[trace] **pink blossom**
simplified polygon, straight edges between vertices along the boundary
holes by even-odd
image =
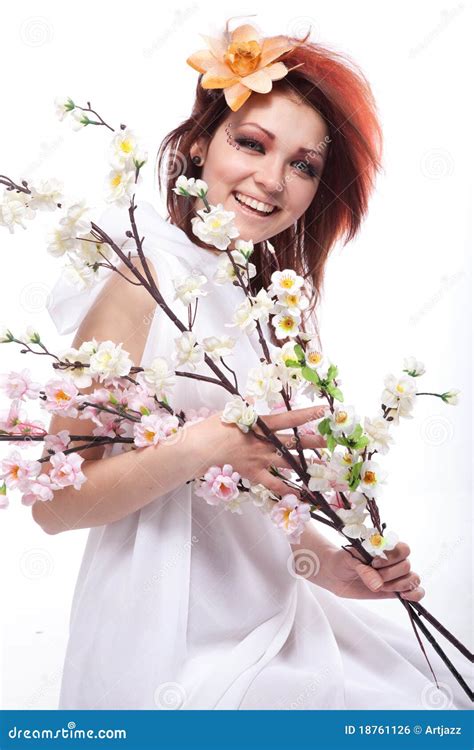
[[[18,399],[12,401],[9,408],[8,412],[3,410],[0,417],[0,430],[3,430],[7,432],[11,431],[13,426],[22,419],[22,414],[26,413],[22,410],[23,406],[20,400]]]
[[[38,461],[34,461],[22,458],[21,454],[17,451],[13,451],[8,457],[2,460],[1,464],[0,477],[4,479],[7,487],[11,489],[22,489],[26,482],[37,477],[41,469],[41,465]]]
[[[49,381],[45,387],[46,400],[43,407],[48,411],[64,416],[77,417],[78,413],[76,406],[78,402],[77,398],[78,390],[71,378],[65,378]]]
[[[20,399],[16,399],[11,402],[9,412],[3,411],[0,418],[0,429],[13,435],[44,435],[46,431],[44,424],[39,420],[29,420],[25,412],[22,407],[22,403]],[[27,448],[31,445],[28,441],[11,439],[7,442],[11,445],[14,445],[21,449]]]
[[[154,414],[146,415],[142,417],[140,422],[134,424],[134,443],[139,447],[145,447],[151,445],[156,445],[167,436],[163,430],[164,418],[159,412]],[[179,424],[176,417],[171,418],[175,420],[176,428]],[[168,434],[171,434],[171,425],[168,425]]]
[[[173,434],[176,433],[179,427],[179,421],[177,417],[173,415],[168,415],[161,418],[161,430],[164,437],[168,437]]]
[[[7,374],[0,375],[0,383],[6,394],[11,399],[37,399],[41,388],[41,384],[33,381],[30,376],[30,372],[27,367],[20,372],[11,371]]]
[[[210,467],[204,476],[204,480],[199,487],[195,490],[195,494],[205,499],[208,504],[217,505],[221,502],[230,502],[236,499],[239,495],[238,483],[240,479],[240,474],[232,469],[232,465],[226,464],[223,467],[215,466]]]
[[[290,493],[283,496],[279,502],[275,504],[270,513],[270,517],[277,527],[283,528],[290,543],[298,543],[301,535],[307,522],[311,519],[310,508],[308,503],[300,502],[295,494]]]
[[[48,501],[52,500],[54,495],[52,490],[56,487],[51,482],[49,475],[45,473],[39,475],[36,481],[31,482],[27,492],[24,493],[21,501],[23,505],[30,506],[38,501]]]
[[[141,382],[135,386],[131,386],[128,390],[128,404],[129,408],[142,414],[144,414],[146,411],[153,412],[156,407],[156,403],[154,397],[150,392],[148,387],[142,382]]]
[[[116,438],[118,436],[123,436],[126,432],[126,426],[128,422],[122,418],[106,412],[101,412],[101,414],[92,420],[98,425],[93,430],[93,436]]]
[[[44,439],[44,444],[47,450],[58,453],[64,450],[68,447],[70,440],[70,434],[68,430],[63,430],[58,433],[46,435]]]
[[[81,486],[86,480],[86,476],[82,473],[81,468],[84,458],[76,453],[66,454],[59,452],[50,457],[50,462],[53,467],[50,473],[50,477],[53,484],[57,485],[55,489],[73,485],[76,490],[79,490]]]

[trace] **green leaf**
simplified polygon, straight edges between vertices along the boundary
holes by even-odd
[[[355,490],[359,484],[360,479],[360,475],[363,462],[361,461],[354,465],[351,469],[351,478],[349,484],[351,491],[355,491]]]
[[[318,425],[318,431],[319,431],[321,435],[329,435],[331,434],[331,430],[329,420],[329,418],[324,418]]]
[[[327,378],[328,380],[332,380],[337,377],[338,371],[338,369],[336,365],[331,364],[329,368],[328,367]]]
[[[333,396],[333,398],[343,403],[344,399],[344,398],[342,393],[339,388],[335,388],[335,387],[329,385],[327,388],[328,393]]]
[[[295,360],[291,360],[287,359],[286,361],[285,359],[285,365],[288,367],[294,367],[292,368],[298,367],[298,369],[301,365],[301,363],[299,361]]]
[[[354,449],[360,451],[358,450],[363,450],[369,443],[369,438],[366,436],[364,436],[353,445]]]
[[[357,441],[360,437],[362,434],[363,430],[362,425],[358,424],[353,431],[349,436],[350,440],[353,441]]]
[[[297,344],[296,344],[294,348],[295,354],[298,359],[301,363],[305,363],[305,355],[301,345]]]
[[[314,371],[310,368],[306,366],[302,366],[301,373],[304,378],[310,382],[311,382],[317,385],[320,385],[320,381],[319,377],[315,371]]]
[[[334,451],[337,444],[336,439],[331,435],[330,434],[327,438],[327,446],[331,453]]]

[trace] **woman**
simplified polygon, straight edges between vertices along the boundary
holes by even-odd
[[[210,506],[194,493],[191,479],[201,476],[210,465],[231,464],[241,475],[285,495],[286,485],[270,473],[269,466],[288,466],[271,446],[219,420],[229,394],[208,382],[177,377],[172,405],[190,415],[202,406],[217,412],[190,425],[176,440],[136,451],[87,449],[84,470],[88,480],[79,493],[62,489],[51,502],[34,505],[33,516],[49,534],[76,528],[91,528],[76,588],[59,708],[90,709],[178,708],[189,709],[366,709],[431,708],[432,678],[410,627],[402,628],[340,599],[394,598],[399,591],[406,600],[418,601],[425,595],[418,575],[410,569],[408,545],[400,541],[378,568],[360,563],[320,534],[313,523],[293,546],[257,506],[248,501],[237,515]],[[173,280],[197,269],[211,279],[221,255],[193,235],[191,220],[203,203],[197,198],[192,206],[172,190],[178,172],[207,181],[209,202],[234,212],[240,237],[255,242],[253,289],[267,286],[275,266],[270,241],[283,269],[289,267],[306,276],[314,304],[321,288],[326,259],[337,238],[351,239],[360,226],[380,162],[380,129],[370,88],[359,71],[343,58],[305,40],[262,40],[253,28],[245,25],[187,60],[201,72],[191,116],[164,139],[158,161],[168,171],[165,183],[170,223],[165,222],[151,205],[139,203],[137,220],[154,276],[166,301],[174,300]],[[172,323],[142,288],[130,285],[125,266],[91,291],[76,293],[61,278],[54,288],[49,309],[61,334],[78,328],[73,347],[91,339],[121,341],[135,363],[145,366],[157,355],[170,359],[177,333]],[[229,334],[226,326],[243,295],[241,288],[225,283],[200,300],[194,332],[200,337]],[[232,331],[237,339],[231,364],[241,383],[262,354],[256,336]],[[275,434],[323,415],[315,406],[264,417]],[[110,208],[97,224],[122,244],[128,224],[127,211]],[[94,422],[52,418],[51,432],[66,428],[76,434],[91,434]],[[435,669],[456,692],[447,708],[468,705],[438,662]],[[297,575],[294,562],[300,554],[312,556],[311,574]],[[321,446],[322,437],[304,436],[303,447]],[[185,323],[188,311],[175,308]]]

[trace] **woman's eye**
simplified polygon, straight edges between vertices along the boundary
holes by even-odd
[[[243,138],[237,138],[236,141],[239,145],[243,145],[246,147],[250,148],[252,150],[258,150],[260,149],[263,153],[263,148],[261,143],[253,139]]]
[[[294,162],[298,165],[303,165],[304,169],[301,169],[297,168],[297,171],[301,171],[306,173],[316,178],[317,174],[315,171],[312,167],[312,166],[303,161],[299,160],[300,161]]]
[[[248,138],[236,138],[236,143],[252,150],[257,151],[261,153],[265,153],[263,146],[260,142],[254,139]],[[302,160],[299,160],[293,163],[304,166],[301,170],[298,166],[296,170],[313,177],[317,177],[318,175],[311,165]]]

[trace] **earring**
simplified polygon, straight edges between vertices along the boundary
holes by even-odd
[[[195,165],[200,166],[202,162],[201,157],[197,155],[196,155],[192,157],[192,161]]]

